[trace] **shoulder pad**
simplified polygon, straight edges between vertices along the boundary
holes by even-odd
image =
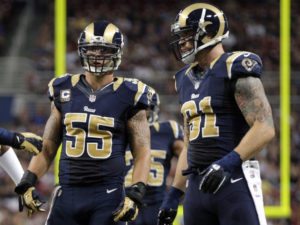
[[[162,122],[155,122],[153,123],[149,126],[153,126],[156,131],[159,132],[160,130],[160,123]]]
[[[124,82],[124,78],[122,77],[115,77],[113,86],[113,90],[116,91],[122,84]]]
[[[230,80],[231,79],[236,79],[240,77],[245,77],[249,76],[260,77],[262,73],[262,63],[261,58],[257,55],[253,53],[244,51],[239,51],[241,52],[232,52],[232,54],[230,54],[226,60],[227,73]]]
[[[69,74],[64,74],[64,75],[52,79],[48,84],[48,88],[49,98],[52,100],[57,97],[58,94],[59,96],[60,89],[67,86],[73,87],[74,86],[77,84],[80,78],[80,74],[73,75]]]
[[[153,93],[154,95],[154,90],[150,87],[137,79],[129,78],[124,78],[124,80],[123,82],[125,86],[130,92],[134,94],[134,105],[137,105],[139,102],[147,107],[149,107],[152,97]]]

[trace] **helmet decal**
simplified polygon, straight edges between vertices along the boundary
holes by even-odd
[[[106,28],[104,32],[104,40],[109,43],[113,43],[113,39],[117,32],[119,32],[119,30],[115,25],[111,24],[109,24]]]

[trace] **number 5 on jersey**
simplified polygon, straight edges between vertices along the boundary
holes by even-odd
[[[98,142],[88,142],[86,147],[88,155],[92,158],[104,159],[110,157],[112,150],[112,134],[110,131],[104,130],[99,129],[100,126],[109,127],[114,127],[114,118],[109,117],[105,117],[94,115],[89,115],[85,113],[67,113],[65,116],[64,123],[66,127],[66,135],[69,136],[74,137],[75,141],[66,141],[66,154],[70,157],[79,157],[83,155],[85,148],[87,138],[96,138],[102,142],[102,147],[98,149]],[[77,126],[81,123],[85,124],[88,123],[88,132],[79,126]]]
[[[157,187],[162,186],[164,179],[164,167],[163,162],[166,158],[168,153],[164,150],[151,150],[151,157],[150,172],[148,178],[148,186]],[[131,166],[125,178],[125,186],[127,187],[131,185],[132,183],[133,168],[132,163],[133,157],[130,151],[126,151],[125,160],[126,158],[126,166]]]

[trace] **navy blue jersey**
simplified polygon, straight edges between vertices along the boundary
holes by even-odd
[[[99,90],[93,92],[85,80],[85,75],[70,75],[68,74],[62,77],[53,79],[49,84],[49,94],[50,98],[62,115],[62,151],[59,164],[59,174],[60,184],[84,184],[97,183],[118,184],[123,183],[125,172],[125,151],[128,144],[126,128],[127,121],[134,113],[138,109],[144,109],[148,107],[150,102],[152,92],[149,92],[149,87],[136,79],[129,79],[118,77],[111,83]]]
[[[179,94],[179,99],[182,106],[181,112],[189,128],[190,134],[189,138],[188,161],[190,167],[197,167],[202,169],[219,159],[235,148],[239,143],[244,135],[248,131],[249,127],[236,103],[234,95],[235,82],[238,78],[251,76],[260,78],[262,71],[262,63],[260,57],[250,52],[233,52],[222,54],[219,58],[212,62],[209,68],[203,72],[196,64],[185,67],[175,75],[176,85],[176,89]]]
[[[182,129],[177,122],[173,121],[168,121],[166,122],[157,122],[150,125],[151,143],[151,164],[150,173],[148,179],[147,189],[146,194],[143,200],[146,204],[151,204],[156,203],[163,200],[166,188],[166,179],[168,174],[170,170],[171,160],[174,155],[173,150],[172,152],[173,145],[176,140],[183,140],[183,134]],[[126,158],[127,174],[125,180],[125,186],[129,186],[132,184],[133,158],[130,150],[128,149],[126,152]]]

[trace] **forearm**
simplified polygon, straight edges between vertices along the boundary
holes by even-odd
[[[34,156],[31,160],[28,168],[26,169],[33,173],[39,178],[43,176],[47,171],[49,166],[45,157],[43,153],[41,153],[36,156]]]
[[[249,130],[242,139],[239,144],[235,149],[236,152],[239,153],[241,159],[246,160],[254,156],[258,152],[274,137],[275,133],[272,115],[272,111],[269,103],[266,96],[260,79],[251,77],[237,79],[236,83],[235,98],[237,104],[250,128]]]
[[[239,144],[235,149],[236,152],[238,152],[242,160],[244,161],[249,159],[256,155],[259,151],[261,151],[274,136],[275,134],[273,127],[271,126],[267,123],[256,121],[250,129],[243,138]]]
[[[182,175],[182,171],[187,169],[188,168],[187,157],[187,151],[189,143],[189,130],[186,119],[185,118],[183,122],[184,124],[184,139],[183,148],[181,153],[179,156],[178,162],[177,164],[175,176],[173,181],[172,186],[173,186],[183,191],[185,191],[186,187],[186,183],[187,177]]]
[[[150,169],[151,152],[150,149],[150,131],[146,116],[146,110],[140,110],[128,121],[127,125],[129,137],[129,141],[134,161],[133,173],[132,182],[134,184],[138,182],[144,182],[146,185]]]
[[[174,179],[172,185],[173,186],[183,191],[185,191],[186,187],[186,184],[187,176],[183,176],[182,173],[182,171],[187,169],[188,165],[187,164],[187,148],[184,148],[181,153],[179,157],[176,169],[176,171]]]
[[[138,182],[142,182],[146,184],[147,184],[148,177],[150,170],[150,165],[151,157],[149,149],[142,150],[146,152],[146,154],[138,155],[134,160],[134,165],[133,172],[132,183],[134,184]],[[148,153],[149,151],[149,155]]]
[[[177,213],[178,205],[179,207],[180,200],[184,194],[186,187],[186,182],[187,178],[186,176],[182,176],[182,170],[187,169],[187,148],[185,147],[182,151],[179,157],[176,169],[176,172],[174,180],[172,185],[165,196],[160,208],[158,215],[159,224],[172,224],[172,222],[175,218]]]
[[[49,168],[57,152],[57,150],[61,142],[61,117],[60,113],[56,108],[54,104],[52,102],[51,107],[51,113],[49,118],[46,124],[43,137],[43,147],[42,152],[37,155],[38,156],[33,157],[28,168],[31,172],[35,173],[39,178],[45,174]]]
[[[33,157],[29,165],[28,170],[29,170],[35,174],[36,174],[38,178],[42,177],[48,170],[56,154],[58,146],[54,143],[52,143],[49,141],[45,140],[43,144],[43,151],[39,154],[38,155]]]

